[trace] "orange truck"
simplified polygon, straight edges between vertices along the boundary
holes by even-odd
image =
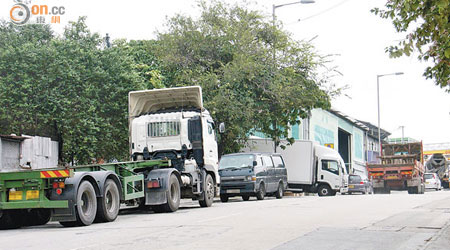
[[[369,178],[372,182],[374,190],[374,193],[382,193],[389,194],[393,190],[407,190],[409,194],[423,194],[425,189],[423,177],[425,170],[423,163],[423,146],[421,142],[415,142],[413,143],[391,144],[383,144],[382,149],[383,154],[379,157],[381,161],[380,163],[372,164],[367,164],[367,169]]]

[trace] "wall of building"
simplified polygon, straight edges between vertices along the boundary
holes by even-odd
[[[298,125],[291,126],[288,133],[289,137],[299,140],[310,140],[315,141],[322,145],[334,148],[335,150],[339,151],[339,131],[349,136],[350,140],[349,139],[350,144],[349,149],[350,161],[346,162],[350,171],[359,174],[366,174],[365,162],[366,160],[365,142],[366,138],[365,131],[354,124],[330,112],[320,109],[315,109],[311,111],[310,118],[305,119]],[[267,138],[263,133],[257,132],[253,134],[259,138]]]
[[[366,174],[365,163],[365,155],[364,145],[365,135],[364,130],[358,127],[346,120],[330,112],[319,109],[313,109],[309,121],[309,139],[315,141],[322,145],[332,147],[337,150],[339,149],[339,130],[349,134],[350,138],[350,154],[349,169],[358,174]],[[300,139],[306,139],[305,137]]]

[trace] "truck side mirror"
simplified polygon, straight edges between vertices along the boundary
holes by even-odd
[[[219,124],[219,133],[221,133],[221,134],[225,132],[225,122],[224,124],[223,122]]]
[[[254,167],[257,166],[257,161],[253,161],[253,165]]]

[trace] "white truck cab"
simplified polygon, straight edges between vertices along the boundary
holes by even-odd
[[[337,151],[327,147],[318,145],[314,145],[314,153],[317,166],[317,191],[319,195],[324,196],[330,195],[330,191],[331,191],[331,195],[336,192],[345,193],[348,191],[348,175],[346,171],[345,164],[342,158]],[[326,186],[321,187],[321,183],[327,184],[331,190],[328,190]]]
[[[209,112],[203,107],[201,86],[197,86],[135,91],[129,93],[129,127],[130,154],[133,160],[169,159],[180,174],[182,192],[187,197],[202,200],[203,189],[211,191],[208,185],[204,186],[199,184],[205,182],[205,178],[210,175],[214,181],[214,185],[211,203],[220,180],[218,173],[218,150],[215,132],[215,124]]]

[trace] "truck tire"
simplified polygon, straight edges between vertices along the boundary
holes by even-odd
[[[426,185],[422,184],[420,186],[420,193],[418,194],[424,194],[425,192],[425,186]]]
[[[213,203],[214,198],[215,194],[215,186],[214,181],[211,175],[209,174],[208,173],[205,179],[203,196],[203,200],[199,200],[199,203],[201,207],[210,207]]]
[[[26,217],[25,215],[26,221],[26,226],[34,226],[43,225],[47,224],[50,220],[51,216],[51,210],[49,209],[33,209],[28,212],[26,212]]]
[[[169,186],[168,184],[169,187],[166,193],[167,193],[167,203],[161,205],[153,206],[151,207],[153,211],[157,213],[168,212],[174,212],[178,210],[180,202],[181,197],[180,184],[177,177],[173,174],[172,173],[168,180]]]
[[[242,198],[244,201],[248,201],[250,198],[250,196],[248,195],[243,195]]]
[[[105,183],[103,193],[103,197],[99,199],[97,212],[97,216],[96,221],[101,222],[110,222],[114,221],[117,217],[119,212],[120,206],[120,198],[119,189],[114,181],[109,178]]]
[[[265,196],[265,184],[262,182],[261,181],[258,191],[256,192],[256,196],[257,200],[264,200]]]
[[[278,186],[277,192],[275,193],[275,197],[278,199],[282,199],[283,197],[284,192],[283,187],[283,185],[281,181]]]
[[[333,195],[332,192],[331,188],[327,185],[325,184],[321,184],[318,189],[318,195],[321,196],[331,196]]]
[[[226,195],[221,194],[220,197],[221,202],[225,202],[223,203],[228,202],[229,197]]]
[[[95,219],[97,212],[97,201],[95,192],[94,188],[90,182],[85,180],[86,181],[82,181],[78,188],[76,199],[76,216],[77,220],[72,222],[60,222],[60,224],[66,227],[79,226],[87,226],[93,223]]]
[[[16,229],[21,227],[22,225],[21,220],[18,219],[21,217],[18,211],[14,210],[0,210],[0,228],[1,230],[6,229]]]

